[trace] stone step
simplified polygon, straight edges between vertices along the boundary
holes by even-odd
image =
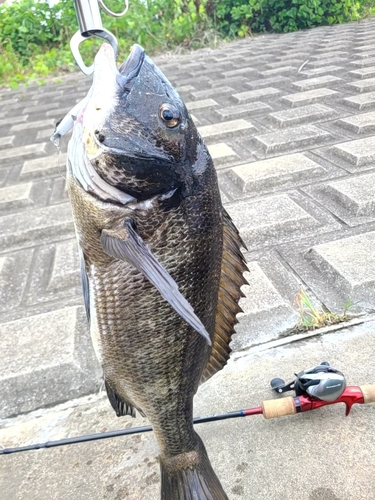
[[[369,303],[375,304],[375,254],[373,250],[375,243],[375,232],[370,232],[337,240],[312,247],[308,253],[306,258],[314,263],[320,273],[325,275],[325,280],[333,284],[336,288],[340,288],[347,297],[352,301],[365,300]]]
[[[283,130],[266,134],[255,136],[254,141],[268,154],[273,154],[283,152],[292,151],[299,148],[311,146],[332,140],[333,136],[328,132],[311,125],[305,125],[298,127],[293,127]]]
[[[287,95],[281,98],[281,102],[282,101],[290,107],[304,106],[305,105],[312,104],[316,102],[323,102],[330,101],[335,98],[338,98],[341,94],[334,90],[328,88],[319,88],[302,92]]]
[[[270,113],[269,116],[272,122],[281,127],[293,126],[301,123],[312,123],[318,121],[324,121],[332,119],[338,116],[337,112],[327,106],[320,104],[310,104],[312,105],[303,106],[281,111]]]
[[[235,183],[241,191],[243,193],[256,195],[260,190],[271,189],[277,186],[282,186],[306,182],[324,175],[325,171],[323,167],[302,154],[298,154],[286,155],[261,161],[243,164],[230,169],[227,174],[231,181]]]
[[[2,389],[2,403],[0,409],[0,418],[5,418],[34,410],[41,407],[69,400],[84,394],[91,393],[99,388],[101,372],[95,359],[91,342],[87,329],[87,321],[82,307],[69,307],[53,311],[6,323],[0,324],[0,334],[3,354],[0,359],[0,378]]]

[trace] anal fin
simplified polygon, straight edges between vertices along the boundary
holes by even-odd
[[[108,398],[110,402],[112,407],[115,411],[118,417],[129,415],[134,418],[136,416],[136,412],[132,405],[122,398],[111,388],[109,384],[105,380],[105,386]],[[143,412],[139,411],[144,417]]]

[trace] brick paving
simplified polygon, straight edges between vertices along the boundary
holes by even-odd
[[[338,313],[349,299],[357,303],[353,312],[368,314],[375,309],[375,137],[375,18],[360,22],[282,35],[266,35],[226,44],[215,50],[204,50],[188,55],[154,58],[185,100],[215,161],[224,202],[247,243],[250,274],[240,322],[233,346],[236,351],[276,338],[293,328],[299,317],[292,302],[302,286],[316,303]],[[95,391],[100,386],[100,371],[93,356],[84,316],[78,272],[78,260],[71,213],[64,180],[66,140],[59,155],[48,140],[54,125],[85,93],[91,83],[79,73],[44,85],[0,92],[0,217],[2,229],[0,233],[0,341],[3,351],[0,361],[2,400],[0,417],[7,417]]]

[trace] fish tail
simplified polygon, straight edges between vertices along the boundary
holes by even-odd
[[[160,457],[161,479],[161,500],[229,500],[221,485],[212,467],[203,443],[197,434],[198,448],[194,451],[183,453],[170,458]]]

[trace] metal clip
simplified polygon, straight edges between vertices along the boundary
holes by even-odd
[[[129,5],[128,0],[125,0],[125,6],[124,10],[120,13],[115,13],[111,11],[111,10],[107,8],[102,0],[98,0],[101,6],[106,13],[114,17],[121,17],[125,15],[129,7]]]
[[[86,66],[83,60],[79,50],[79,45],[84,41],[90,36],[96,36],[105,40],[110,43],[114,50],[116,59],[118,55],[118,43],[116,37],[112,33],[104,28],[100,30],[91,30],[89,35],[84,36],[78,31],[72,36],[70,43],[70,47],[73,55],[78,65],[83,73],[89,76],[93,73],[94,69],[94,63],[90,66]]]
[[[128,11],[128,0],[125,0],[125,8],[123,12],[119,13],[114,13],[105,6],[102,0],[74,0],[74,4],[78,20],[79,30],[71,39],[70,45],[72,53],[76,61],[82,72],[88,75],[92,74],[94,70],[94,65],[88,66],[85,65],[79,50],[79,46],[83,41],[92,36],[95,36],[103,39],[110,43],[114,50],[116,59],[118,54],[118,43],[116,37],[110,32],[103,27],[100,12],[99,3],[106,12],[114,17],[121,17]]]

